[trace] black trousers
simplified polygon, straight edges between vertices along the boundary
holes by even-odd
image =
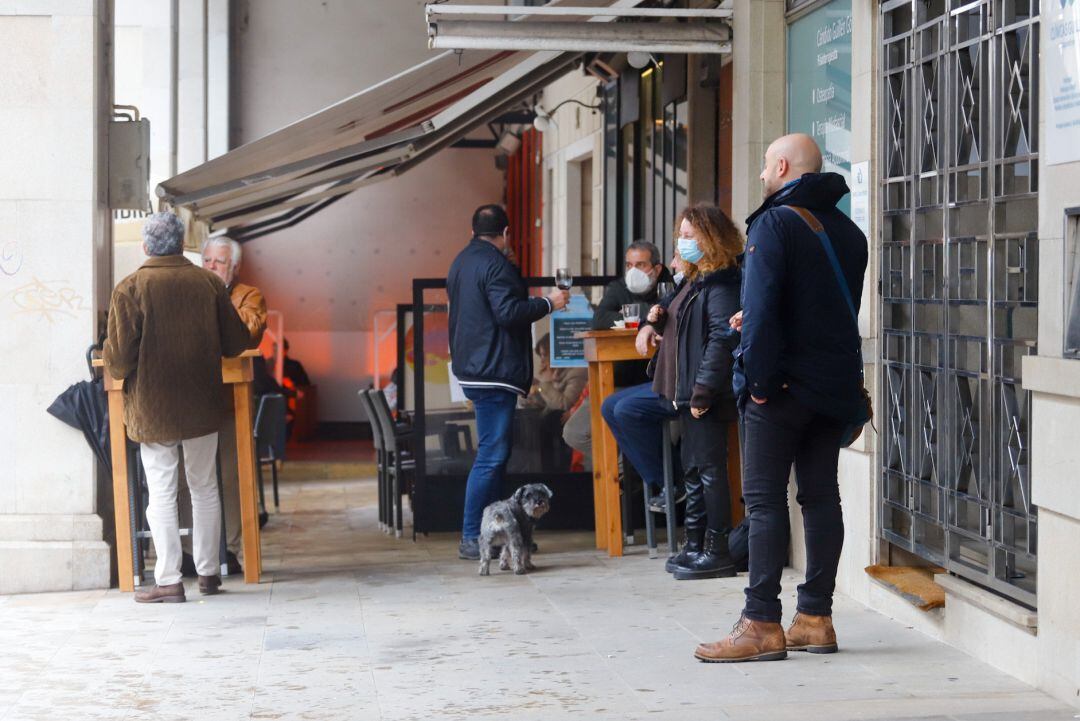
[[[807,557],[805,582],[798,587],[797,611],[810,615],[831,615],[836,574],[843,543],[844,531],[837,477],[837,467],[843,424],[804,406],[783,390],[760,406],[749,399],[743,412],[744,455],[743,464],[743,493],[749,515],[749,584],[745,590],[744,614],[755,621],[780,622],[782,611],[780,600],[781,576],[788,552],[790,537],[787,490],[790,471],[794,463],[798,490],[796,498],[802,509]]]
[[[727,438],[727,423],[717,418],[715,408],[698,419],[694,419],[687,407],[679,411],[682,428],[680,454],[683,467],[686,491],[685,527],[689,530],[704,528],[722,532],[730,529],[730,498],[727,468],[728,455]]]

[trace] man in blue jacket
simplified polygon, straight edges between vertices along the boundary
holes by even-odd
[[[722,662],[783,659],[791,649],[830,654],[838,648],[831,621],[832,597],[843,540],[843,523],[837,479],[838,453],[847,428],[864,419],[860,338],[856,319],[868,257],[866,236],[835,205],[849,190],[841,175],[821,172],[822,156],[811,137],[797,133],[777,139],[768,149],[761,178],[766,200],[747,220],[748,238],[744,264],[742,325],[735,384],[744,423],[743,491],[749,514],[749,576],[743,616],[730,635],[718,642],[700,645],[694,655],[703,661]],[[805,529],[806,579],[798,588],[797,614],[786,634],[781,624],[780,583],[789,548],[788,479],[794,463]],[[823,243],[830,244],[838,263],[841,282]],[[821,224],[824,236],[812,228]]]
[[[509,219],[500,205],[485,205],[476,210],[472,219],[473,237],[452,263],[447,280],[449,303],[449,341],[453,372],[474,408],[477,422],[478,450],[467,480],[462,537],[458,557],[469,560],[479,560],[478,538],[483,509],[497,497],[512,448],[513,417],[518,397],[527,395],[533,379],[531,324],[553,311],[564,308],[569,298],[569,291],[555,290],[546,297],[530,297],[519,272],[509,259]]]

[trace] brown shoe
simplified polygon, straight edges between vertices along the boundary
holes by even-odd
[[[134,600],[138,603],[181,603],[186,601],[185,591],[182,583],[175,583],[162,586],[156,585],[148,589],[135,591]]]
[[[756,621],[742,616],[729,635],[720,641],[712,643],[700,644],[695,651],[694,656],[702,661],[716,663],[781,660],[787,658],[787,653],[783,628],[779,623]]]
[[[831,616],[819,616],[797,613],[786,634],[787,649],[793,651],[806,651],[810,653],[825,654],[837,652],[838,648]]]
[[[219,575],[209,576],[199,575],[198,580],[199,590],[202,595],[215,595],[220,593],[221,580]]]

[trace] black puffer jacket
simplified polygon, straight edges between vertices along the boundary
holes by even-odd
[[[552,305],[544,298],[530,297],[518,270],[493,244],[475,237],[453,262],[447,278],[447,291],[449,298],[449,342],[453,372],[463,387],[502,389],[526,395],[533,380],[531,324],[549,313]]]
[[[742,275],[739,266],[715,271],[694,281],[688,295],[679,309],[675,335],[678,343],[676,390],[675,406],[681,407],[709,408],[720,420],[735,420],[737,416],[732,382],[733,354],[739,343],[739,334],[729,326],[729,318],[739,310],[739,299]],[[668,343],[672,338],[672,322],[665,313],[661,323],[655,324]]]

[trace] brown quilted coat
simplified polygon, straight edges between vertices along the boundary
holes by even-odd
[[[108,335],[103,354],[106,368],[112,377],[124,380],[125,418],[129,437],[138,442],[167,442],[198,437],[217,431],[223,419],[221,359],[241,354],[251,344],[251,332],[235,310],[223,282],[212,273],[194,265],[181,255],[151,257],[140,269],[120,282],[112,294],[108,323]]]

